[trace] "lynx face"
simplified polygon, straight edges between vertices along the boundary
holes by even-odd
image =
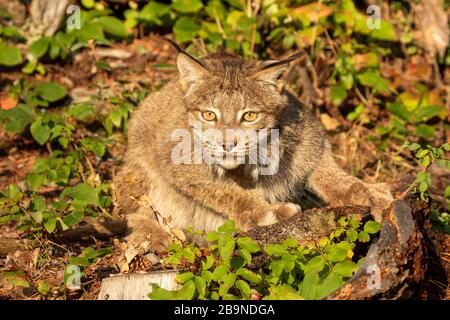
[[[277,130],[280,115],[285,102],[277,85],[279,76],[287,69],[284,64],[271,67],[269,62],[246,61],[233,56],[212,57],[199,61],[186,54],[179,54],[177,62],[180,75],[180,83],[184,93],[184,100],[190,125],[196,138],[201,141],[201,147],[205,155],[214,158],[213,163],[227,170],[235,169],[242,164],[255,164],[262,162],[261,155],[261,148],[266,149],[273,130]]]

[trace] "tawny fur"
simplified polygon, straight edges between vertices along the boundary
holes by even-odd
[[[139,179],[153,208],[169,221],[173,228],[210,231],[215,229],[227,219],[234,219],[239,227],[245,229],[255,226],[273,224],[300,211],[299,206],[292,203],[302,189],[307,189],[315,193],[331,206],[350,204],[372,206],[375,217],[380,220],[382,210],[388,207],[393,198],[386,184],[367,184],[343,171],[334,161],[330,147],[320,124],[289,90],[279,84],[278,78],[286,68],[288,61],[270,67],[270,63],[244,60],[235,56],[212,55],[198,62],[181,51],[177,59],[180,76],[147,98],[133,115],[129,123],[128,144],[124,167],[116,179]],[[254,166],[243,164],[232,170],[220,170],[209,164],[174,164],[170,154],[177,142],[170,139],[174,129],[185,128],[191,129],[193,120],[201,121],[199,113],[212,108],[220,114],[220,120],[211,126],[220,129],[245,127],[254,129],[275,128],[280,129],[280,167],[275,175],[259,175]],[[129,241],[143,250],[163,251],[170,242],[170,237],[159,223],[151,209],[145,206],[133,206],[130,201],[131,190],[123,189],[118,203],[127,214],[130,231]],[[244,110],[258,112],[259,120],[253,124],[241,124],[235,116]]]

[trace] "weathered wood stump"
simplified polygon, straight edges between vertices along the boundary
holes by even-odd
[[[180,285],[176,282],[175,278],[179,271],[167,270],[169,271],[156,271],[151,273],[137,274],[130,274],[115,276],[103,279],[101,288],[98,299],[101,300],[144,300],[148,299],[147,295],[151,292],[151,283],[156,284],[165,289],[170,290],[174,290],[179,289]]]

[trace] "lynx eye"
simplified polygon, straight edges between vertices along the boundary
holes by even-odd
[[[216,120],[217,117],[215,113],[211,111],[203,111],[201,114],[203,119],[207,121],[212,121]]]
[[[243,120],[247,122],[252,122],[256,120],[258,115],[257,113],[253,112],[245,112],[243,116]]]

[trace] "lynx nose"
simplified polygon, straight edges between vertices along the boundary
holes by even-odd
[[[226,142],[222,144],[222,146],[224,150],[224,151],[229,152],[235,147],[237,143],[235,142]]]

